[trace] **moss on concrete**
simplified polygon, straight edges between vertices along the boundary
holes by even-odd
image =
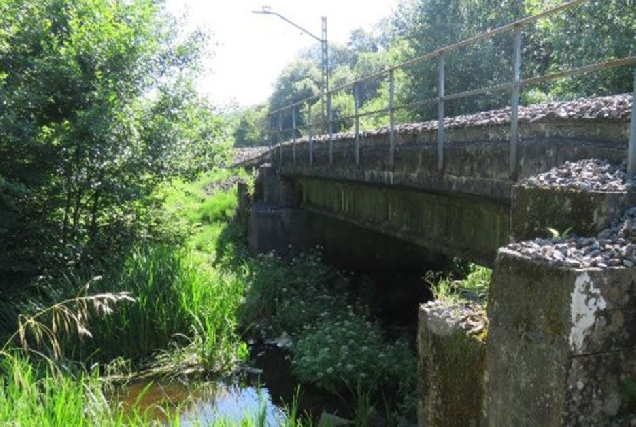
[[[485,342],[487,327],[483,310],[468,309],[462,304],[458,306],[452,306],[439,310],[430,311],[425,306],[421,309],[419,341],[420,373],[420,426],[476,426],[481,424],[484,398]]]
[[[634,195],[629,192],[595,192],[583,191],[573,188],[545,187],[530,187],[519,185],[512,188],[511,229],[514,240],[525,240],[540,237],[550,237],[548,226],[561,232],[568,230],[581,236],[592,236],[604,229],[616,218],[620,216],[626,206],[633,202]]]

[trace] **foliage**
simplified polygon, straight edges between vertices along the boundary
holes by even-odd
[[[110,260],[101,266],[66,275],[63,281],[59,280],[42,287],[40,300],[34,307],[44,307],[73,296],[76,289],[89,278],[99,273],[104,278],[93,285],[95,293],[116,295],[125,291],[135,298],[135,303],[120,305],[109,317],[85,319],[86,325],[80,329],[92,331],[92,338],[79,340],[75,334],[65,334],[59,345],[70,359],[108,362],[121,355],[136,362],[146,362],[148,358],[175,344],[184,347],[196,342],[192,349],[198,353],[188,363],[203,365],[215,370],[223,370],[232,365],[236,354],[242,354],[241,343],[236,331],[236,313],[240,312],[243,288],[241,283],[234,277],[221,273],[207,265],[205,257],[188,250],[164,246],[146,247],[142,246],[133,250],[123,258]]]
[[[274,86],[274,90],[269,101],[269,113],[304,100],[318,96],[321,92],[321,72],[319,64],[305,59],[298,59],[286,67],[278,78]],[[279,114],[268,115],[267,124],[270,130],[277,130],[281,128],[284,130],[292,129],[293,119],[291,110],[287,110]],[[270,132],[270,140],[274,142],[291,139],[291,133],[288,131],[280,135],[276,135]],[[306,125],[303,117],[299,114],[297,109],[296,118],[296,126],[301,128]],[[311,123],[315,123],[320,110],[314,110],[314,116]]]
[[[25,354],[32,353],[46,357],[50,361],[59,362],[63,356],[62,346],[60,342],[60,336],[70,337],[81,340],[93,337],[87,326],[88,320],[93,316],[108,315],[113,312],[113,306],[124,301],[135,301],[127,292],[109,293],[86,295],[90,283],[82,288],[79,295],[56,303],[32,315],[19,315],[17,331],[7,339],[4,345],[0,350],[0,355],[6,355],[8,350],[17,344]]]
[[[636,6],[632,0],[612,0],[602,1],[596,0],[582,3],[582,5],[557,16],[541,24],[538,29],[540,36],[547,41],[546,48],[549,53],[549,61],[548,70],[552,72],[578,67],[589,64],[630,56],[636,52],[636,40],[633,35],[636,24]],[[633,91],[633,67],[622,67],[616,69],[584,74],[572,78],[559,80],[550,85],[550,92],[560,98],[573,98],[583,96],[594,96],[628,92]],[[543,0],[547,7],[555,1]]]
[[[416,380],[415,358],[408,344],[402,339],[395,341],[387,339],[380,323],[371,319],[367,308],[347,291],[348,277],[323,265],[318,254],[306,254],[290,261],[283,260],[273,254],[262,255],[243,266],[249,271],[243,323],[248,327],[272,328],[266,332],[271,335],[292,338],[292,364],[295,375],[303,382],[312,383],[335,393],[347,393],[357,389],[366,391],[358,394],[363,397],[366,392],[397,394],[401,405],[410,404],[405,410],[412,413],[415,409],[408,398],[414,391]]]
[[[164,222],[170,224],[171,231],[187,238],[186,245],[191,248],[212,255],[215,251],[217,240],[224,229],[232,226],[230,221],[237,206],[237,190],[235,185],[237,181],[250,182],[251,178],[243,171],[230,171],[226,169],[214,169],[202,175],[195,181],[191,182],[178,179],[164,185],[157,191],[164,202],[163,206]]]
[[[206,102],[196,97],[191,83],[205,39],[202,33],[180,34],[177,22],[164,13],[160,2],[149,0],[118,2],[106,0],[47,0],[32,2],[5,0],[0,3],[0,140],[0,206],[2,225],[0,232],[0,270],[31,276],[70,263],[80,263],[107,250],[119,250],[135,236],[145,235],[153,224],[158,202],[150,196],[157,185],[175,176],[191,177],[217,160],[226,136],[221,122]]]
[[[265,132],[264,132],[266,123],[267,109],[265,106],[256,106],[254,107],[248,107],[237,113],[238,121],[233,133],[234,142],[234,146],[238,147],[263,145],[267,143]]]
[[[365,389],[375,389],[379,386],[384,389],[395,388],[411,375],[401,376],[410,368],[415,369],[415,358],[405,341],[399,341],[392,343],[387,342],[378,324],[364,319],[351,310],[342,315],[333,316],[324,305],[325,310],[312,326],[308,326],[299,337],[294,349],[293,367],[294,371],[302,381],[312,382],[330,391],[340,391],[359,386]]]
[[[492,275],[492,270],[488,268],[472,263],[463,264],[463,263],[456,261],[455,274],[461,276],[460,280],[454,279],[453,275],[442,277],[429,274],[425,279],[431,287],[435,299],[456,302],[462,300],[467,300],[481,302],[486,302],[488,291]]]
[[[432,52],[438,49],[559,5],[561,0],[402,0],[393,15],[377,23],[371,30],[357,29],[352,32],[346,46],[330,45],[329,69],[332,89],[398,64]],[[634,2],[630,0],[595,0],[522,27],[521,78],[529,78],[632,55],[636,46],[633,35],[636,23]],[[445,96],[510,82],[513,75],[513,33],[506,32],[445,54]],[[563,78],[522,88],[521,100],[525,105],[579,97],[630,92],[634,83],[632,67],[624,66],[610,70],[602,70],[568,78]],[[395,105],[405,107],[396,111],[396,121],[400,123],[431,120],[437,117],[436,99],[439,67],[435,58],[405,66],[396,77]],[[366,115],[361,118],[361,129],[379,128],[388,124],[389,91],[387,77],[364,80],[358,86],[360,111]],[[510,90],[497,89],[485,94],[445,101],[445,116],[453,116],[504,107],[510,104]],[[350,130],[353,122],[342,119],[355,109],[351,89],[333,94],[333,129],[337,131]],[[277,85],[276,96],[270,102],[271,110],[283,107],[281,93],[287,93],[286,99],[291,102],[290,90],[308,78],[310,73],[291,74],[286,71],[280,77],[279,83],[286,82],[285,86]],[[301,54],[301,58],[314,64],[313,81],[319,88],[318,71],[321,51],[316,47]],[[325,123],[321,101],[316,101],[312,107],[312,123]],[[283,128],[291,128],[290,113],[283,116]],[[269,124],[273,130],[278,128],[278,118],[271,118]],[[317,125],[313,133],[325,131],[325,127]],[[303,100],[297,95],[292,101],[297,102]],[[307,118],[303,114],[302,125],[306,125]]]
[[[39,372],[28,359],[15,355],[10,357],[2,357],[0,361],[0,372],[10,373],[10,375],[0,375],[0,425],[33,425],[44,426],[67,425],[85,426],[94,425],[124,425],[123,413],[116,409],[111,408],[102,389],[97,373],[86,374],[75,377],[44,368],[44,373]]]
[[[622,381],[622,398],[621,412],[631,414],[632,417],[636,412],[636,381],[633,376],[629,376]]]
[[[122,356],[137,362],[146,362],[150,357],[166,349],[178,350],[183,360],[190,364],[202,365],[215,370],[224,370],[232,366],[236,359],[244,356],[244,347],[237,334],[236,323],[242,306],[243,284],[235,274],[225,273],[211,265],[215,241],[236,205],[236,190],[228,188],[229,171],[214,170],[193,183],[178,180],[163,186],[157,197],[164,202],[162,226],[169,229],[159,231],[165,235],[175,235],[174,241],[167,244],[148,239],[119,254],[112,254],[98,263],[68,270],[61,276],[43,277],[36,287],[37,293],[19,293],[0,303],[1,330],[10,331],[16,328],[15,319],[21,314],[30,316],[52,305],[58,330],[63,324],[57,314],[60,300],[78,301],[78,291],[90,280],[92,291],[102,295],[118,295],[124,291],[136,299],[134,303],[119,306],[109,317],[99,319],[88,316],[86,310],[81,312],[81,331],[91,330],[93,338],[78,340],[78,334],[67,334],[56,346],[66,351],[71,359],[107,362]],[[92,280],[97,276],[102,278],[98,281]],[[185,236],[190,236],[183,245]]]

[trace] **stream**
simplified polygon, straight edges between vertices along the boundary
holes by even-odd
[[[237,425],[247,417],[253,419],[260,415],[267,426],[277,426],[283,424],[286,417],[286,411],[291,405],[299,385],[292,375],[288,352],[272,345],[260,345],[253,349],[255,373],[244,374],[225,381],[207,382],[195,379],[187,382],[179,381],[160,381],[144,380],[130,383],[120,390],[115,401],[121,402],[125,408],[131,408],[137,401],[142,413],[148,409],[150,418],[157,421],[165,421],[165,415],[159,406],[180,407],[180,424],[184,426],[212,425],[216,422],[223,421],[231,425]],[[318,421],[323,413],[335,415],[345,418],[350,417],[353,403],[344,401],[337,397],[310,385],[301,385],[298,407],[299,414],[308,413],[314,421]]]
[[[315,424],[324,416],[334,416],[350,420],[354,417],[355,400],[352,394],[336,396],[312,385],[300,384],[293,376],[289,352],[271,343],[257,342],[250,345],[251,367],[244,373],[225,380],[208,382],[202,379],[190,378],[185,381],[159,382],[144,381],[130,384],[121,390],[116,400],[122,403],[125,408],[133,406],[138,399],[141,411],[148,409],[153,420],[165,421],[165,415],[158,405],[179,408],[181,425],[212,425],[222,420],[229,425],[238,425],[247,417],[254,421],[257,416],[268,426],[278,426],[283,424],[294,399],[300,389],[297,410],[298,415],[309,415]],[[386,273],[381,275],[377,273],[373,278],[370,290],[373,297],[367,300],[375,317],[382,319],[390,336],[404,334],[414,338],[417,325],[417,303],[430,299],[430,291],[422,286],[421,275]],[[360,287],[361,280],[353,279],[353,288]],[[394,286],[384,286],[387,282]]]

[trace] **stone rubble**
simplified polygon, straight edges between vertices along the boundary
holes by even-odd
[[[558,120],[577,118],[585,120],[622,120],[627,121],[631,117],[632,97],[631,93],[618,95],[548,103],[519,107],[519,123],[552,122]],[[453,117],[446,117],[445,122],[445,128],[498,125],[510,123],[510,106],[506,108]],[[437,129],[437,120],[427,122],[399,125],[396,129],[398,133],[405,134]],[[388,132],[388,128],[384,127],[372,132],[367,132],[370,136]]]
[[[231,163],[233,165],[239,165],[249,161],[260,157],[267,153],[271,148],[267,146],[255,146],[253,147],[237,147],[233,148],[233,157]]]
[[[538,187],[554,187],[571,188],[586,191],[621,192],[627,191],[628,189],[636,187],[636,181],[634,178],[628,179],[626,168],[625,164],[618,165],[612,164],[608,160],[592,159],[586,159],[575,162],[568,161],[558,167],[554,168],[549,171],[526,179],[520,182],[519,185]]]
[[[592,237],[582,237],[574,235],[549,239],[543,238],[510,244],[507,248],[530,258],[546,260],[552,265],[574,268],[590,268],[633,267],[636,263],[636,206],[626,211],[621,219],[616,221],[607,229]],[[569,162],[546,173],[525,180],[521,185],[536,186],[554,186],[586,191],[626,191],[633,187],[636,182],[628,180],[624,165],[617,166],[603,160],[589,159],[576,162]]]
[[[485,309],[482,304],[467,302],[461,302],[451,303],[439,300],[433,300],[422,305],[422,308],[426,311],[429,321],[438,321],[438,329],[445,329],[444,334],[450,334],[459,329],[469,336],[475,336],[481,334],[486,327],[487,322]]]

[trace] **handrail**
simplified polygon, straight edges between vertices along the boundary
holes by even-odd
[[[444,168],[444,125],[445,113],[444,102],[489,93],[511,90],[510,171],[510,179],[516,179],[518,173],[517,156],[518,134],[518,112],[521,88],[552,80],[590,72],[636,64],[636,55],[623,58],[605,61],[534,77],[522,79],[520,74],[521,62],[521,29],[525,26],[541,19],[581,5],[592,0],[571,0],[565,3],[533,15],[440,48],[402,63],[392,66],[316,95],[271,111],[268,116],[279,115],[279,130],[270,133],[279,133],[278,142],[281,163],[283,159],[282,144],[283,131],[291,131],[295,142],[295,132],[300,128],[296,126],[296,110],[303,106],[310,108],[311,104],[325,97],[327,104],[327,117],[313,123],[310,117],[308,124],[301,127],[309,130],[310,158],[310,166],[313,165],[313,148],[312,129],[318,124],[322,124],[329,141],[329,165],[333,165],[332,98],[335,93],[349,89],[354,93],[355,115],[340,117],[341,121],[354,119],[356,136],[355,153],[356,166],[360,166],[360,118],[381,113],[389,113],[389,164],[392,168],[395,148],[395,111],[418,105],[437,102],[438,106],[438,169],[441,174]],[[447,54],[461,48],[474,45],[479,42],[510,31],[514,31],[514,64],[512,80],[484,87],[448,94],[444,92],[445,75],[444,66]],[[432,59],[436,59],[438,71],[437,96],[412,103],[408,105],[395,105],[395,71]],[[374,79],[389,78],[389,99],[387,107],[361,113],[358,108],[359,104],[358,88],[361,83]],[[634,137],[636,100],[632,112],[628,168],[630,174],[636,172],[636,148],[632,147],[636,142]],[[282,129],[281,121],[282,113],[292,109],[293,121],[292,129]],[[636,96],[636,67],[634,67],[634,83]],[[293,157],[296,164],[296,153],[294,145]]]
[[[503,26],[480,34],[475,36],[438,49],[434,51],[393,66],[385,68],[385,69],[362,77],[356,80],[331,89],[325,93],[335,93],[352,87],[357,84],[380,77],[388,75],[391,71],[412,66],[423,61],[437,57],[442,53],[446,53],[450,51],[475,44],[480,41],[494,36],[498,34],[513,30],[517,26],[523,26],[535,22],[540,19],[592,0],[572,0],[558,6]],[[282,110],[287,110],[293,107],[302,105],[308,102],[320,99],[322,94],[312,96],[272,111],[268,114],[275,114]]]

